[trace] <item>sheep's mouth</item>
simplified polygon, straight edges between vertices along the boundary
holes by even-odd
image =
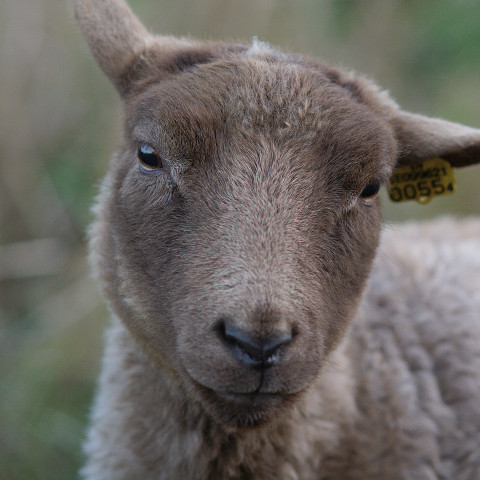
[[[290,393],[279,392],[277,393],[268,393],[260,392],[242,393],[213,390],[196,382],[195,389],[199,395],[199,398],[205,410],[219,421],[232,427],[243,428],[249,428],[259,426],[268,423],[274,418],[278,416],[279,412],[290,409],[302,392]]]
[[[252,408],[263,405],[269,402],[277,402],[282,400],[288,397],[288,394],[284,393],[269,393],[255,392],[247,393],[225,392],[219,392],[214,392],[216,396],[228,403],[232,403],[240,405],[244,405]]]

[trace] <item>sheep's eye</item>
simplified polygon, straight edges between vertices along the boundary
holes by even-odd
[[[368,206],[372,204],[376,197],[378,196],[380,188],[380,183],[374,183],[367,185],[364,189],[360,194],[360,199],[364,204]]]
[[[151,171],[161,169],[163,166],[161,158],[157,153],[154,148],[147,144],[143,144],[138,150],[137,155],[138,160],[140,164],[141,169],[147,171]]]

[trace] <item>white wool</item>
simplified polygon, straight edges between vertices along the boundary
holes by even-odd
[[[245,52],[247,56],[258,57],[263,57],[268,55],[277,54],[278,52],[268,43],[264,41],[259,40],[255,35],[252,39],[252,43],[248,50]]]

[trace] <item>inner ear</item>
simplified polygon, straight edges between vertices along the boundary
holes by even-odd
[[[400,154],[397,165],[409,165],[422,162],[430,158],[440,157],[446,160],[454,167],[462,167],[480,163],[480,130],[447,121],[401,111],[397,111],[392,122],[400,147]]]

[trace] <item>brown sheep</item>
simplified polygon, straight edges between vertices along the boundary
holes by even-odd
[[[113,314],[99,386],[86,445],[87,461],[82,473],[87,480],[237,479],[276,480],[387,480],[479,479],[480,471],[480,222],[444,220],[423,225],[407,225],[385,231],[374,262],[382,226],[378,193],[397,165],[413,165],[438,155],[458,167],[480,162],[480,130],[405,112],[371,82],[309,58],[284,53],[255,40],[250,46],[198,42],[149,34],[122,0],[75,0],[76,16],[97,61],[117,88],[125,104],[125,144],[112,161],[96,207],[97,219],[91,231],[91,262]]]

